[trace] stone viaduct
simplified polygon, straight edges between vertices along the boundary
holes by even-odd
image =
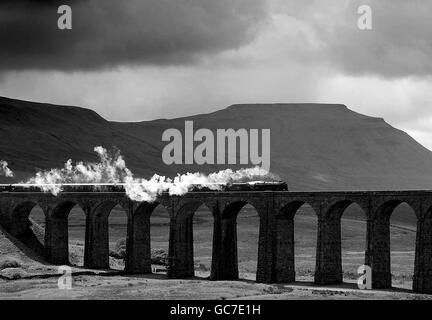
[[[363,209],[367,223],[365,258],[365,264],[372,268],[372,284],[374,288],[391,288],[390,247],[390,217],[394,209],[401,203],[409,204],[417,216],[417,226],[413,290],[420,293],[432,293],[432,191],[359,191],[343,192],[240,191],[218,192],[190,192],[182,196],[161,195],[154,203],[136,202],[129,199],[121,187],[101,187],[76,186],[66,188],[57,196],[34,189],[16,187],[9,189],[0,186],[0,224],[11,234],[16,236],[28,229],[30,211],[38,204],[44,211],[46,222],[44,247],[46,260],[54,264],[68,264],[68,214],[75,205],[81,206],[86,216],[86,226],[84,263],[85,267],[99,269],[109,268],[108,219],[111,210],[117,205],[122,205],[127,215],[127,244],[125,264],[125,273],[151,273],[150,252],[150,216],[157,205],[161,204],[168,210],[170,217],[169,252],[168,276],[173,279],[194,276],[192,220],[194,213],[203,203],[213,214],[214,221],[211,280],[238,280],[236,217],[245,204],[251,204],[259,214],[259,228],[257,272],[256,278],[259,283],[287,283],[295,281],[294,254],[294,215],[303,204],[309,204],[314,210],[318,218],[315,278],[316,284],[336,284],[342,282],[341,233],[341,218],[346,208],[354,202]]]

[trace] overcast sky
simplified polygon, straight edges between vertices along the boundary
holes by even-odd
[[[0,8],[0,95],[21,99],[89,107],[110,120],[133,121],[182,116],[213,111],[235,103],[280,102],[306,102],[343,103],[353,110],[372,116],[382,117],[390,124],[405,131],[432,150],[432,1],[418,0],[361,0],[357,1],[321,0],[79,0],[72,1],[1,0]],[[70,3],[73,11],[73,29],[60,31],[57,27],[57,6]],[[357,27],[358,7],[365,4],[372,8],[372,30],[361,30]]]

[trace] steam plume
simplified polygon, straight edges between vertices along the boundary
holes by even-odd
[[[13,177],[14,175],[13,171],[8,167],[8,163],[6,161],[2,160],[0,160],[0,176],[2,175],[6,177]]]
[[[178,175],[172,179],[167,177],[155,174],[149,179],[139,178],[135,178],[132,172],[128,169],[124,160],[119,150],[111,154],[104,148],[100,146],[93,148],[101,160],[97,163],[88,163],[80,162],[73,164],[72,160],[68,160],[65,164],[63,168],[37,172],[35,176],[28,180],[25,184],[31,184],[39,186],[43,191],[52,193],[56,196],[62,189],[62,184],[75,183],[105,183],[120,184],[124,186],[126,193],[130,199],[137,201],[143,201],[152,202],[163,192],[167,192],[171,195],[183,195],[189,191],[194,187],[206,187],[212,190],[220,190],[224,185],[235,182],[239,182],[250,181],[254,179],[267,180],[273,180],[277,178],[262,168],[258,167],[242,169],[235,171],[228,169],[207,175],[200,173],[189,173]]]

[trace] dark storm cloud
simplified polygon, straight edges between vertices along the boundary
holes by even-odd
[[[267,17],[265,1],[259,0],[135,0],[121,1],[115,0],[43,1],[19,0],[9,1],[1,0],[0,5],[0,70],[50,69],[59,70],[77,70],[94,69],[125,64],[173,64],[188,63],[201,54],[212,54],[240,47],[253,39],[260,25]],[[73,12],[73,30],[58,30],[57,25],[58,16],[57,7],[62,4],[71,5]]]

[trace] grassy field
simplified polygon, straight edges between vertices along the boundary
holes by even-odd
[[[415,216],[413,211],[406,205],[401,204],[394,212],[391,221],[391,249],[393,284],[397,286],[411,280],[414,266],[415,232]],[[366,230],[365,216],[359,207],[353,205],[345,211],[342,221],[342,247],[344,279],[357,279],[357,269],[364,261]],[[315,267],[315,256],[317,225],[317,219],[312,209],[306,205],[300,209],[295,218],[295,239],[296,271],[297,279],[307,281],[312,280]],[[250,206],[245,206],[238,215],[238,252],[239,272],[245,277],[256,272],[258,229],[259,222],[256,211]],[[198,209],[194,217],[194,256],[196,265],[201,264],[200,271],[208,274],[211,266],[213,222],[210,211],[204,206]],[[168,249],[169,223],[168,215],[164,208],[158,206],[151,217],[151,248]],[[70,259],[78,264],[82,264],[85,224],[84,213],[78,208],[73,208],[69,218],[69,232],[70,244],[78,245],[82,250],[74,250],[74,254],[79,256]],[[126,237],[126,215],[121,209],[116,207],[111,213],[109,219],[109,229],[110,249],[114,249],[116,241]],[[44,222],[37,206],[32,212],[31,217],[40,223]],[[122,267],[121,262],[118,267]]]

